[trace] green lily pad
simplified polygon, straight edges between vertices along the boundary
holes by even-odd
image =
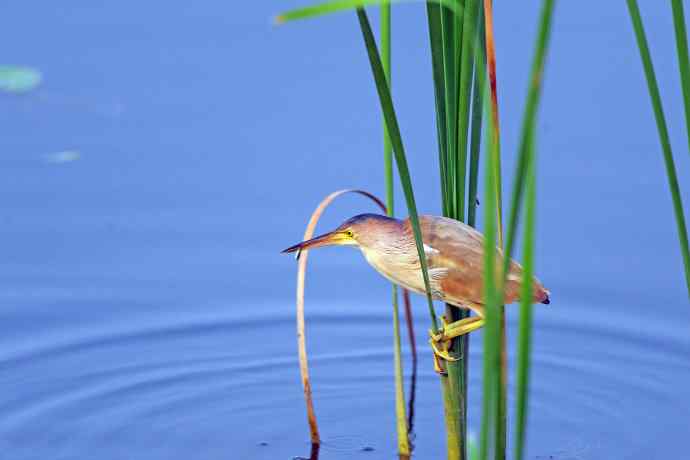
[[[12,93],[24,93],[32,90],[38,86],[42,79],[42,75],[38,70],[26,67],[14,66],[0,66],[0,90]]]

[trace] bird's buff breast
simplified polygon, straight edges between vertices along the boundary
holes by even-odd
[[[362,247],[362,252],[368,263],[387,279],[394,283],[419,294],[425,294],[424,281],[420,270],[418,258],[410,258],[400,257],[396,255],[374,251],[368,251]],[[435,279],[432,273],[430,273],[432,292],[434,299],[443,300]]]

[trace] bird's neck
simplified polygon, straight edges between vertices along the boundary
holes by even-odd
[[[360,248],[367,262],[380,273],[390,280],[398,284],[402,281],[396,274],[400,273],[402,269],[407,267],[411,264],[418,263],[414,240],[409,238],[406,232],[391,228],[390,231],[380,231],[375,237],[371,234],[367,245],[361,245]],[[396,221],[396,225],[402,225],[402,222]]]

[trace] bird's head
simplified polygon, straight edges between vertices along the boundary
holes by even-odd
[[[370,247],[378,241],[395,231],[399,225],[399,221],[393,218],[375,214],[362,214],[352,217],[344,222],[334,230],[327,233],[302,242],[288,248],[282,251],[284,253],[291,253],[296,252],[298,259],[301,251],[325,246],[344,245],[352,245],[364,248]]]

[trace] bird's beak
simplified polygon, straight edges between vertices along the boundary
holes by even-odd
[[[302,242],[292,246],[282,251],[282,253],[291,253],[296,252],[296,259],[298,259],[303,250],[325,246],[351,244],[352,240],[345,232],[337,231],[333,231]]]

